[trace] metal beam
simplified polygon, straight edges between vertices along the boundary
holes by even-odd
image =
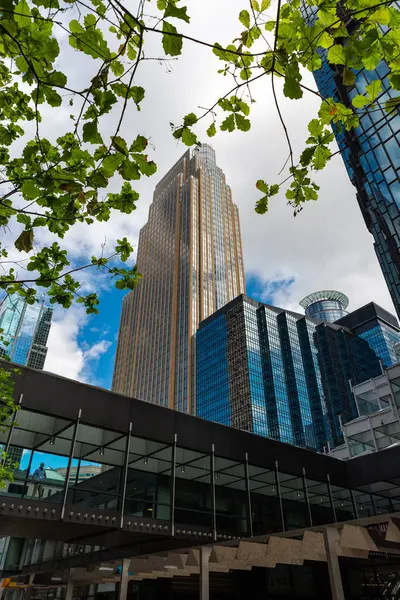
[[[126,438],[124,461],[123,471],[122,484],[119,496],[120,508],[121,513],[120,526],[121,527],[123,526],[124,516],[125,503],[127,482],[129,461],[130,445],[132,429],[132,422],[130,422],[128,432]]]
[[[212,520],[213,540],[216,541],[217,537],[216,509],[215,474],[215,448],[213,443],[212,448],[210,456],[210,467],[211,489],[211,500],[212,516]]]
[[[71,468],[74,453],[76,442],[77,435],[80,419],[82,411],[79,409],[76,421],[74,427],[73,436],[71,442],[70,452],[69,456],[67,469],[66,471],[64,488],[63,493],[63,497],[61,513],[60,518],[63,519],[64,515],[68,491],[68,487]]]
[[[171,536],[175,536],[175,509],[176,487],[176,461],[177,439],[177,435],[175,432],[174,436],[174,440],[172,448],[171,465],[170,491],[170,518]]]
[[[248,455],[249,454],[245,453],[245,461],[244,465],[245,471],[245,484],[246,494],[247,508],[248,530],[249,537],[253,537],[252,509],[249,476],[249,470]]]

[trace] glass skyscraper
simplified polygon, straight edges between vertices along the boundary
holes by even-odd
[[[50,329],[53,310],[45,306],[43,302],[30,305],[21,297],[17,294],[6,296],[0,307],[0,327],[3,331],[0,335],[0,357],[5,356],[15,363],[38,369],[43,369],[47,352],[47,342]]]
[[[37,369],[43,370],[47,353],[47,342],[51,324],[53,309],[46,307],[43,302],[30,305],[18,294],[6,296],[0,307],[0,334],[0,357],[6,358],[15,363]],[[11,463],[19,465],[22,455],[22,449],[11,446],[8,452],[8,459]]]
[[[349,301],[345,294],[332,290],[325,290],[310,294],[303,299],[300,304],[305,310],[305,314],[310,317],[319,319],[328,322],[333,322],[347,314],[346,311]]]
[[[147,222],[140,232],[137,259],[138,268],[143,277],[137,288],[124,298],[121,318],[112,389],[117,392],[181,411],[195,413],[196,374],[195,347],[195,334],[199,323],[245,290],[245,286],[239,214],[223,172],[217,165],[214,150],[205,144],[195,149],[187,151],[161,180],[156,187]]]
[[[317,450],[343,443],[339,416],[346,420],[356,417],[357,413],[350,385],[381,374],[379,359],[366,341],[345,328],[261,303],[241,295],[201,323],[196,336],[196,378],[197,416],[292,444]]]
[[[350,313],[346,316],[338,320],[337,324],[349,328],[357,335],[367,341],[376,354],[382,361],[383,367],[387,368],[399,362],[398,355],[398,347],[400,343],[400,331],[399,324],[395,316],[376,304],[372,302]]]
[[[376,79],[382,82],[382,91],[372,106],[358,110],[360,119],[358,128],[349,132],[333,128],[340,149],[350,178],[356,189],[358,202],[367,227],[374,239],[374,247],[397,313],[400,317],[400,131],[400,113],[396,110],[389,114],[384,109],[385,102],[391,98],[396,97],[398,93],[389,88],[389,70],[385,62],[380,62],[374,70],[361,69],[357,71],[354,85],[344,86],[342,76],[343,66],[330,66],[324,58],[326,51],[320,51],[323,59],[322,67],[314,75],[319,90],[324,97],[332,97],[336,100],[350,106],[353,96],[365,94],[366,86]],[[317,18],[318,7],[303,3],[303,10],[306,20],[311,23]]]

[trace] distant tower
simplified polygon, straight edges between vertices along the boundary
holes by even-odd
[[[340,292],[331,290],[325,290],[312,293],[305,297],[299,304],[305,309],[305,313],[308,317],[319,319],[323,321],[332,323],[341,318],[347,315],[346,308],[348,307],[349,301],[348,297],[344,294]]]

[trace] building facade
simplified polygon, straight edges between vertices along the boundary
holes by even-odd
[[[398,348],[400,341],[400,329],[396,317],[375,303],[372,302],[350,313],[346,316],[336,321],[336,324],[349,328],[358,336],[366,340],[379,358],[382,360],[383,367],[387,368],[399,362],[398,352]]]
[[[380,374],[380,361],[366,341],[344,328],[261,303],[242,295],[234,300],[201,323],[196,336],[197,354],[197,416],[295,445],[317,450],[340,444],[343,440],[339,417],[349,420],[357,415],[350,385]]]
[[[356,95],[365,95],[366,86],[376,79],[382,82],[382,91],[372,106],[358,110],[360,119],[358,127],[351,131],[333,129],[350,178],[356,189],[358,202],[366,225],[374,239],[374,247],[397,313],[400,317],[400,181],[399,177],[400,161],[400,115],[396,110],[389,114],[384,109],[385,102],[397,95],[396,91],[390,89],[389,70],[385,62],[380,62],[374,70],[363,69],[357,70],[354,84],[350,86],[343,85],[343,67],[337,64],[333,70],[324,58],[326,51],[321,51],[322,67],[313,74],[320,92],[325,97],[332,97],[348,106]],[[317,18],[317,7],[303,3],[303,9],[306,20],[311,23]]]
[[[140,232],[137,259],[138,268],[143,277],[138,287],[124,298],[119,333],[112,389],[117,392],[142,399],[163,406],[191,413],[195,413],[195,334],[199,323],[245,290],[242,248],[238,209],[232,201],[232,194],[221,169],[217,166],[214,150],[207,144],[193,150],[188,150],[157,185],[149,212],[148,221]]]
[[[315,292],[307,296],[300,302],[300,306],[305,309],[305,314],[310,317],[322,320],[328,322],[334,322],[347,314],[346,309],[348,307],[349,301],[345,294],[332,290],[325,290],[323,291]]]
[[[2,330],[0,344],[0,356],[5,356],[15,363],[38,369],[44,368],[47,351],[47,342],[50,329],[53,310],[45,306],[43,302],[30,305],[20,295],[14,294],[5,298],[0,308],[0,330]]]
[[[349,459],[363,454],[385,450],[400,445],[400,366],[399,364],[384,370],[378,377],[370,379],[352,387],[353,393],[357,408],[357,419],[342,423],[344,443],[331,450],[331,456],[342,459]]]

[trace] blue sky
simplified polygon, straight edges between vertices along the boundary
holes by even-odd
[[[89,316],[87,324],[79,330],[78,342],[81,347],[86,345],[90,347],[98,341],[100,337],[110,342],[109,349],[96,360],[90,363],[90,371],[88,375],[88,383],[109,389],[111,385],[121,308],[124,292],[111,288],[100,292],[100,315]],[[288,291],[295,281],[293,278],[266,281],[254,274],[246,273],[247,295],[257,300],[273,304],[276,291]]]

